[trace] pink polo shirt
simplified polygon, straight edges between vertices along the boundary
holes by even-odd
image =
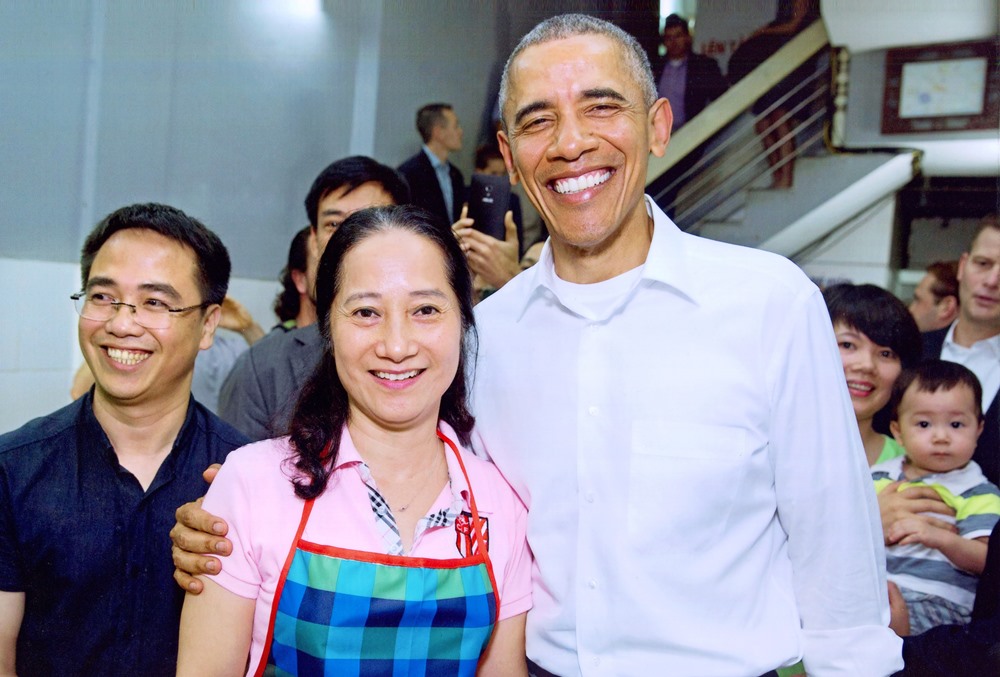
[[[246,445],[230,454],[205,498],[204,509],[228,521],[233,554],[223,560],[223,570],[212,579],[227,590],[239,596],[256,600],[250,662],[251,670],[257,666],[265,649],[264,642],[277,583],[300,521],[304,502],[295,496],[291,478],[291,451],[286,437]],[[468,475],[480,515],[489,521],[489,555],[501,600],[498,616],[499,621],[527,611],[531,606],[530,557],[526,543],[526,509],[493,465],[458,446]],[[325,492],[317,499],[302,538],[310,542],[388,555],[388,548],[371,507],[367,487],[363,480],[364,464],[345,427],[335,468]],[[425,528],[415,539],[408,556],[437,559],[452,559],[466,555],[457,550],[455,525]],[[445,449],[450,479],[428,513],[435,513],[459,501],[469,510],[467,484],[453,451]],[[439,430],[452,441],[458,440],[452,429],[441,421]]]

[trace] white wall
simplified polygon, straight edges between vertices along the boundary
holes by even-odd
[[[848,47],[854,53],[883,48],[981,39],[996,35],[998,26],[998,5],[996,0],[899,0],[821,0],[820,6],[832,45]]]
[[[412,0],[407,3],[387,2],[382,18],[379,55],[377,109],[375,115],[377,130],[395,130],[393,134],[377,133],[373,150],[375,157],[395,166],[420,150],[421,141],[415,126],[416,111],[423,105],[434,102],[451,102],[464,130],[464,144],[461,152],[451,158],[468,180],[473,168],[473,157],[491,71],[498,53],[494,4],[481,2],[459,5],[449,5],[433,0]]]
[[[324,12],[321,2],[270,0],[215,0],[211,2],[132,2],[128,0],[54,0],[42,3],[0,2],[0,80],[5,84],[0,109],[5,131],[0,140],[0,254],[15,258],[75,262],[84,236],[101,217],[122,205],[142,201],[166,202],[200,218],[230,246],[236,275],[272,279],[280,269],[291,237],[307,221],[301,200],[318,169],[348,151],[354,71],[351,56],[357,49],[352,14]]]

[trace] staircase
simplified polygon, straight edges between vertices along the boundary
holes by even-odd
[[[792,258],[817,240],[826,236],[873,204],[907,184],[914,177],[914,155],[909,153],[872,153],[868,154],[830,154],[798,157],[795,166],[795,183],[791,189],[771,189],[758,184],[730,199],[729,208],[737,207],[727,216],[721,219],[710,216],[699,221],[690,231],[712,239],[770,250]]]
[[[793,258],[911,180],[917,174],[918,153],[912,152],[844,152],[831,147],[829,130],[841,97],[831,94],[831,84],[847,86],[842,78],[832,76],[827,52],[828,40],[821,20],[806,29],[676,133],[664,158],[651,158],[646,190],[682,229],[717,240],[766,249]],[[815,72],[785,97],[800,102],[793,106],[780,100],[772,108],[790,108],[783,120],[795,126],[783,139],[795,138],[795,155],[782,162],[794,162],[794,183],[791,189],[771,189],[771,172],[762,140],[754,126],[772,110],[755,117],[749,111],[752,103],[817,54],[821,57]],[[774,125],[761,131],[764,136]]]

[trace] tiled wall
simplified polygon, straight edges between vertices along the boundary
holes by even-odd
[[[76,338],[76,315],[68,296],[80,289],[79,266],[71,264],[0,258],[0,288],[2,295],[0,330],[0,433],[13,430],[32,418],[46,414],[69,403],[69,390],[73,374],[82,361]],[[269,307],[277,290],[277,283],[250,279],[233,279],[229,292],[248,308],[266,331],[276,322]]]

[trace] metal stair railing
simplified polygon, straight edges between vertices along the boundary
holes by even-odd
[[[822,20],[818,20],[801,32],[748,75],[735,84],[674,135],[663,158],[650,157],[647,173],[647,184],[657,178],[692,151],[699,147],[746,110],[750,102],[754,102],[811,57],[830,44]]]
[[[825,104],[829,98],[829,68],[817,70],[752,120],[710,149],[691,166],[664,186],[656,186],[651,195],[669,213],[674,213],[674,221],[683,229],[688,230],[710,215],[717,220],[725,220],[736,210],[717,212],[727,205],[732,197],[746,189],[760,177],[819,147],[824,140],[824,123],[829,115]],[[795,151],[772,166],[766,160],[771,149],[763,148],[761,139],[785,124],[795,125],[773,145],[778,146],[796,140]],[[754,125],[799,96],[797,103],[774,122],[758,134]],[[743,164],[726,163],[727,158],[750,156]],[[663,205],[663,198],[668,196],[670,200]]]
[[[647,189],[658,202],[667,198],[667,204],[661,204],[675,219],[682,228],[690,228],[755,181],[761,173],[761,164],[766,165],[767,151],[753,153],[750,148],[761,147],[761,137],[746,131],[754,129],[752,123],[744,128],[734,124],[757,100],[828,45],[828,39],[822,20],[817,20],[736,84],[678,131],[673,137],[663,158],[650,157],[647,175]],[[764,136],[791,119],[796,121],[795,129],[783,136],[776,147],[794,138],[799,141],[794,155],[780,160],[781,164],[794,161],[795,157],[811,150],[822,140],[829,96],[829,65],[806,78],[754,120],[759,120],[794,97],[798,98],[796,105],[779,120],[764,130]],[[729,166],[734,158],[749,153],[750,157],[735,169]],[[687,156],[708,146],[707,151],[692,163]],[[723,129],[728,136],[720,141],[716,137]],[[731,214],[715,214],[716,219]]]

